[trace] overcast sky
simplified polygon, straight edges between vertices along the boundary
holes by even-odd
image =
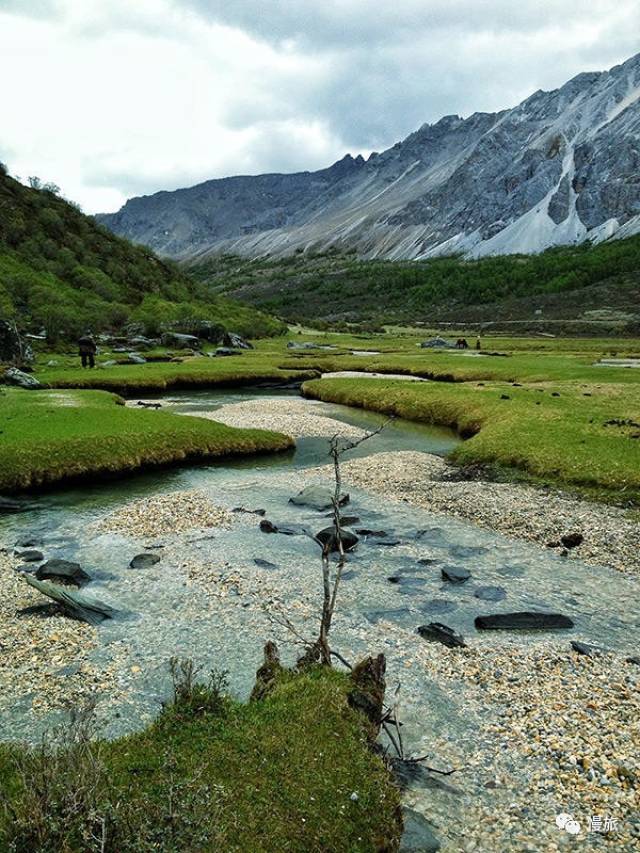
[[[580,71],[605,69],[640,51],[640,0],[141,0],[0,0],[0,78],[2,82],[2,107],[0,115],[0,157],[17,176],[37,175],[62,187],[63,193],[89,212],[117,210],[129,196],[186,186],[214,177],[270,171],[292,171],[325,167],[348,152],[365,154],[388,147],[424,123],[454,112],[462,115],[511,107],[535,90],[555,88]]]

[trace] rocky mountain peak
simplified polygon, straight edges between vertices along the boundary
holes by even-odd
[[[387,150],[365,158],[348,154],[331,166],[317,172],[219,179],[188,189],[132,200],[118,213],[99,217],[111,230],[175,257],[198,257],[217,252],[234,252],[250,256],[283,255],[299,250],[354,249],[363,257],[420,258],[455,252],[474,257],[490,254],[540,251],[550,246],[608,239],[640,231],[640,53],[606,72],[582,72],[554,91],[538,91],[512,109],[492,114],[477,112],[466,118],[449,114],[433,124],[426,124]]]

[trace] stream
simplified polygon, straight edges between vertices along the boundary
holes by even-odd
[[[117,667],[117,690],[99,700],[98,713],[103,733],[110,738],[140,728],[152,719],[170,689],[167,662],[174,655],[191,658],[207,672],[213,666],[227,671],[232,694],[247,699],[266,639],[276,637],[287,664],[301,652],[271,614],[285,611],[304,633],[313,635],[321,592],[319,549],[306,535],[263,534],[258,516],[239,512],[232,527],[133,540],[121,534],[96,532],[92,525],[127,502],[161,493],[195,489],[205,492],[217,506],[262,509],[274,524],[303,525],[314,533],[330,523],[325,514],[288,503],[306,483],[304,469],[328,463],[327,438],[305,437],[291,453],[164,470],[44,495],[30,513],[0,517],[0,543],[9,546],[25,536],[42,538],[46,557],[77,560],[93,578],[87,592],[119,609],[121,616],[98,627],[99,646],[90,653],[93,662]],[[376,536],[363,537],[349,560],[340,593],[332,644],[349,660],[382,650],[388,657],[388,685],[402,681],[404,738],[408,753],[430,753],[434,743],[474,741],[479,718],[465,706],[464,695],[440,689],[425,669],[414,665],[413,650],[426,642],[415,634],[418,624],[444,622],[475,643],[496,643],[496,634],[475,632],[473,621],[478,614],[540,609],[569,615],[576,628],[561,635],[567,640],[580,639],[618,650],[638,646],[640,622],[636,607],[639,582],[605,567],[595,568],[573,559],[565,560],[546,549],[513,540],[447,516],[433,514],[344,484],[352,499],[343,512],[361,519],[355,526],[385,531],[391,544],[382,544]],[[451,431],[398,420],[353,452],[357,456],[400,450],[418,450],[445,455],[460,441]],[[283,398],[294,391],[248,390],[177,393],[168,396],[177,411],[214,411],[218,406],[251,399]],[[39,718],[29,712],[32,697],[26,695],[9,707],[0,698],[0,737],[33,739],[58,720],[54,714]],[[444,784],[420,789],[429,810],[443,814],[462,808],[466,797],[487,795],[472,785],[464,792]],[[310,401],[325,416],[366,429],[375,429],[383,420],[378,414]],[[127,567],[133,556],[149,549],[162,557],[157,565],[138,572]],[[460,586],[442,582],[442,567],[469,568],[473,578]],[[503,588],[505,599],[493,603],[474,596],[480,585]],[[506,639],[524,646],[540,638],[522,631]]]

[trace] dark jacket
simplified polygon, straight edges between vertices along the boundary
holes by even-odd
[[[78,341],[79,353],[80,355],[87,354],[95,354],[97,350],[97,346],[95,342],[92,337],[88,336],[82,336]]]

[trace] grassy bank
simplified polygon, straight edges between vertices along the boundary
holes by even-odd
[[[281,434],[259,430],[235,429],[212,421],[155,411],[142,411],[121,406],[113,395],[100,391],[29,391],[8,388],[0,390],[0,490],[5,493],[90,476],[115,474],[152,466],[191,460],[202,460],[231,455],[278,451],[293,447],[293,440]]]
[[[82,744],[52,755],[0,747],[0,787],[7,800],[0,809],[0,845],[3,850],[25,853],[38,849],[42,853],[143,853],[149,851],[200,853],[207,851],[368,851],[397,849],[399,796],[382,761],[369,749],[363,716],[349,707],[346,696],[352,684],[348,677],[323,667],[302,674],[282,673],[279,681],[266,698],[244,705],[222,697],[215,686],[196,689],[166,709],[157,721],[143,732],[109,743]]]
[[[640,426],[607,424],[608,421],[637,421],[640,410],[640,385],[610,385],[598,388],[576,383],[524,383],[519,387],[504,383],[475,384],[411,383],[366,379],[330,379],[307,382],[302,389],[309,397],[396,415],[411,420],[450,426],[471,438],[454,451],[453,459],[462,464],[489,463],[512,468],[539,479],[602,491],[603,495],[619,501],[640,503]]]

